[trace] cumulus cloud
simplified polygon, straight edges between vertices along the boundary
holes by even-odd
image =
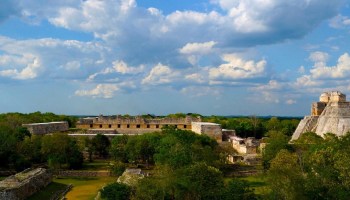
[[[169,67],[160,63],[153,67],[149,73],[149,75],[145,77],[142,81],[142,84],[157,85],[161,84],[170,83],[173,79],[179,75],[179,72],[174,71]]]
[[[265,73],[266,62],[265,60],[261,60],[257,62],[250,60],[247,61],[234,54],[227,54],[222,57],[222,59],[226,62],[225,64],[221,64],[219,67],[210,69],[209,74],[210,79],[245,79],[249,78],[260,77],[264,75]]]
[[[135,67],[129,66],[123,61],[119,60],[112,62],[113,66],[114,67],[109,67],[104,69],[99,72],[94,73],[88,77],[87,81],[92,81],[96,79],[96,77],[102,75],[106,75],[110,74],[117,73],[125,75],[131,75],[138,74],[144,71],[145,68],[144,65],[140,65],[139,67]]]
[[[143,72],[145,67],[143,66],[145,65],[141,65],[138,67],[130,67],[123,61],[114,61],[113,64],[114,65],[113,68],[114,68],[116,72],[123,74],[137,74]]]
[[[350,57],[348,53],[344,53],[344,54],[340,56],[335,66],[326,66],[326,64],[323,58],[319,60],[315,60],[314,59],[315,63],[313,67],[310,71],[311,75],[314,79],[326,79],[331,78],[335,79],[340,78],[345,78],[350,76]]]
[[[119,88],[117,85],[113,84],[98,84],[96,87],[90,90],[77,90],[75,93],[75,95],[80,96],[87,96],[95,98],[111,98],[113,97],[115,92],[119,90]]]
[[[210,42],[200,43],[188,43],[179,50],[180,53],[185,54],[206,54],[210,53],[213,47],[216,43],[217,42],[211,41]]]
[[[79,78],[88,74],[93,70],[96,70],[100,64],[97,62],[104,58],[102,55],[108,51],[97,43],[89,42],[83,42],[72,40],[63,40],[47,38],[41,39],[17,40],[5,37],[0,37],[0,49],[3,53],[0,57],[1,58],[0,65],[2,73],[0,75],[15,79],[27,79],[40,78],[44,79],[51,78]]]

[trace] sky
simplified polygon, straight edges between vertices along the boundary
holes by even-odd
[[[311,103],[317,101],[321,92],[338,90],[350,96],[350,2],[343,0],[139,0],[0,0],[0,112],[53,112],[58,114],[79,115],[151,114],[162,115],[181,112],[209,115],[305,116],[309,114]]]

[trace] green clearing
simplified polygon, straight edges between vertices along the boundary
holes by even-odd
[[[93,178],[95,177],[75,178],[68,178],[62,177],[64,178],[56,178],[55,177],[54,182],[63,184],[67,185],[72,183],[73,187],[66,195],[67,200],[93,200],[101,188],[109,183],[116,181],[116,177],[99,177]]]
[[[52,182],[45,188],[39,192],[35,194],[29,198],[27,199],[30,200],[36,200],[49,199],[57,192],[65,190],[68,185],[66,184],[59,183],[55,182]]]
[[[55,193],[65,189],[69,184],[73,184],[73,188],[66,194],[66,199],[71,200],[93,200],[99,191],[103,186],[116,180],[116,177],[87,177],[77,178],[63,177],[61,178],[55,178],[52,183],[51,183],[45,188],[36,194],[30,197],[28,200],[38,200],[49,199]]]
[[[81,170],[95,170],[93,171],[100,170],[109,170],[110,168],[110,166],[109,161],[103,160],[95,160],[92,162],[85,162],[84,161],[83,166]]]
[[[249,185],[254,191],[255,194],[261,197],[266,197],[271,191],[268,185],[266,178],[263,177],[263,175],[259,175],[255,176],[239,177],[238,179],[247,181]],[[234,178],[226,178],[224,179],[225,183],[229,182],[229,181]]]
[[[263,177],[263,175],[260,175],[256,176],[251,176],[238,178],[242,180],[248,181],[249,186],[254,189],[254,193],[260,196],[264,196],[268,195],[271,191],[268,185],[266,178]]]

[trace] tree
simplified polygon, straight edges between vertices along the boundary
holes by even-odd
[[[42,139],[42,145],[41,152],[47,159],[49,165],[53,168],[61,168],[62,164],[66,164],[68,168],[76,169],[81,167],[83,160],[83,156],[79,149],[76,141],[72,138],[67,135],[63,134],[54,134],[52,135],[45,135]]]
[[[140,182],[138,183],[136,188],[134,198],[132,199],[139,200],[162,200],[165,198],[166,194],[165,188],[161,185],[159,180],[151,177],[147,177],[138,181]]]
[[[121,183],[111,183],[104,187],[100,190],[102,198],[108,200],[128,200],[130,199],[131,191],[131,187],[125,184]]]
[[[116,162],[117,161],[126,162],[128,161],[126,149],[126,146],[128,142],[130,136],[124,135],[119,137],[114,137],[112,140],[110,149],[110,153]]]
[[[16,156],[16,147],[17,141],[13,133],[9,127],[1,126],[0,127],[0,157],[1,163],[0,161],[0,166],[5,167],[12,163]]]
[[[202,163],[196,163],[182,169],[177,172],[177,178],[176,182],[177,188],[175,199],[188,199],[195,200],[206,199],[211,200],[220,199],[222,188],[224,187],[222,173],[216,168],[209,166],[205,163],[201,162]]]
[[[101,157],[107,157],[109,150],[110,142],[107,136],[99,134],[97,134],[97,135],[93,137],[91,143],[92,141],[92,146],[94,150],[95,154],[97,154]]]
[[[265,169],[268,169],[270,164],[270,162],[277,154],[280,150],[285,149],[292,149],[292,146],[288,144],[289,140],[289,138],[285,135],[280,132],[272,131],[271,131],[267,134],[269,134],[269,138],[267,140],[267,144],[263,152],[263,164]]]
[[[233,179],[229,181],[223,192],[222,197],[223,200],[252,200],[257,199],[255,195],[253,190],[249,187],[249,185],[246,181],[238,179]]]
[[[284,199],[288,200],[288,199],[292,200],[297,199],[306,199],[304,192],[304,184],[305,182],[301,167],[298,162],[298,156],[294,153],[290,153],[288,150],[282,149],[271,162],[271,166],[268,172],[268,177],[271,189],[272,189],[273,195],[276,199]]]
[[[279,131],[281,126],[280,121],[277,117],[273,117],[267,122],[266,126],[267,130],[272,131]]]

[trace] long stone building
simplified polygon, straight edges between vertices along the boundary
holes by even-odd
[[[298,139],[303,133],[308,132],[314,132],[319,135],[323,137],[327,133],[331,133],[341,136],[345,134],[350,131],[350,102],[346,101],[346,95],[338,91],[333,91],[331,92],[326,92],[322,93],[320,97],[319,102],[312,103],[310,116],[305,116],[300,122],[297,128],[292,137],[292,141]]]
[[[84,129],[88,131],[88,133],[101,133],[132,134],[140,134],[149,132],[160,131],[162,127],[169,126],[174,126],[179,129],[186,130],[192,130],[192,122],[201,122],[201,118],[199,117],[186,116],[185,118],[173,118],[169,117],[161,118],[147,118],[140,116],[133,117],[113,116],[105,116],[101,115],[97,117],[80,118],[76,125],[77,128]]]
[[[30,133],[33,134],[45,134],[57,132],[63,132],[68,130],[69,129],[69,125],[67,121],[61,121],[57,122],[39,123],[23,124],[22,126],[27,128]]]
[[[133,117],[111,116],[101,116],[95,117],[82,118],[77,122],[76,127],[81,129],[86,130],[86,134],[68,134],[74,137],[87,136],[92,137],[97,134],[103,134],[109,137],[112,137],[119,134],[127,134],[132,135],[160,131],[162,127],[169,126],[173,126],[179,129],[184,130],[189,130],[194,132],[198,134],[203,134],[208,136],[214,139],[218,142],[222,142],[222,138],[223,132],[221,125],[213,123],[201,122],[201,118],[197,117],[187,116],[183,118],[174,118],[170,117],[160,118],[147,118],[140,116]],[[228,130],[228,132],[232,132],[232,130]]]

